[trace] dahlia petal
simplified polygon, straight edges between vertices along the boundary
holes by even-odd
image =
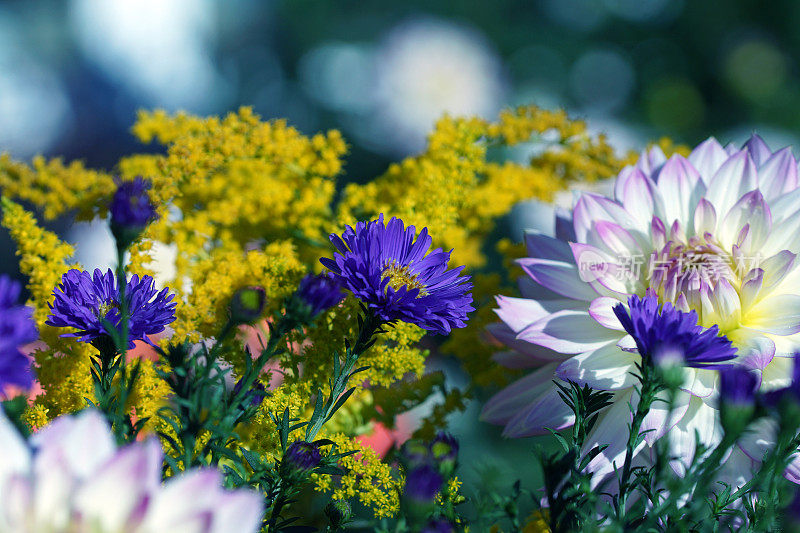
[[[36,481],[33,485],[32,496],[32,501],[36,509],[36,519],[40,524],[40,529],[66,529],[70,520],[70,504],[75,488],[74,474],[70,470],[69,466],[62,455],[50,453],[51,454],[40,454],[34,457],[33,475]],[[41,522],[47,522],[47,527]]]
[[[593,319],[606,328],[621,331],[625,331],[615,313],[612,309],[621,302],[618,299],[609,297],[599,297],[592,301],[589,307],[589,313]]]
[[[769,156],[767,160],[762,163],[756,163],[760,166],[759,171],[759,188],[768,200],[776,199],[782,194],[797,189],[798,183],[798,171],[797,162],[792,154],[791,149],[787,147]]]
[[[684,385],[680,388],[691,395],[702,398],[706,398],[714,393],[718,375],[717,371],[688,367],[684,369]]]
[[[524,238],[527,251],[530,257],[555,260],[557,261],[570,262],[572,259],[572,252],[567,242],[546,235],[540,232],[533,230],[526,230]]]
[[[526,328],[517,335],[518,339],[537,344],[561,353],[580,353],[598,348],[608,343],[619,339],[619,333],[600,326],[587,312],[568,310],[563,310],[544,317]]]
[[[630,292],[628,284],[635,285],[638,281],[638,272],[641,268],[644,261],[643,255],[639,254],[616,256],[590,244],[576,243],[571,243],[575,263],[577,267],[578,274],[585,286],[589,287],[595,292],[595,296],[600,295],[606,296],[623,295]]]
[[[636,167],[647,175],[652,175],[665,163],[666,157],[661,148],[657,146],[653,146],[648,150],[643,150],[637,163]]]
[[[631,216],[623,207],[609,199],[598,195],[585,193],[580,196],[573,211],[573,221],[578,242],[587,242],[587,238],[596,222],[601,221],[615,222],[626,227],[633,227],[635,222]]]
[[[709,183],[706,197],[715,207],[718,214],[726,213],[744,194],[757,188],[757,169],[746,151],[741,151],[731,156],[719,169]]]
[[[70,470],[76,477],[83,478],[90,476],[103,463],[114,455],[115,445],[106,420],[100,413],[94,410],[85,410],[75,416],[65,416],[59,417],[31,436],[31,442],[38,450],[38,455],[54,454],[64,458]]]
[[[209,533],[227,533],[231,531],[255,532],[260,530],[263,512],[263,497],[255,492],[236,491],[222,494],[215,505],[213,525]]]
[[[776,335],[790,335],[800,332],[800,295],[790,294],[781,294],[764,299],[749,310],[744,321],[748,327]]]
[[[727,459],[718,472],[716,482],[728,484],[733,490],[737,490],[747,482],[752,476],[756,465],[742,450],[739,446],[735,446],[731,451]],[[741,530],[744,524],[736,524],[735,522],[731,524],[733,531]]]
[[[517,438],[531,436],[544,433],[548,429],[559,430],[574,424],[575,416],[559,395],[556,387],[550,385],[550,389],[526,408],[518,412],[508,421],[502,435],[509,438]]]
[[[576,237],[574,229],[574,224],[572,214],[560,207],[555,207],[555,237],[566,242],[575,241]]]
[[[694,235],[703,235],[707,233],[712,233],[715,231],[717,220],[716,212],[713,205],[706,198],[701,198],[699,201],[694,214]]]
[[[793,253],[788,250],[782,250],[782,251],[764,260],[759,266],[764,272],[764,289],[773,290],[778,287],[785,278],[795,269],[797,254]]]
[[[688,220],[689,215],[694,212],[699,201],[705,192],[705,185],[696,169],[685,158],[676,154],[671,157],[660,170],[657,180],[658,186],[664,205],[663,217],[664,221],[671,224],[675,220],[683,221]]]
[[[536,368],[541,366],[543,361],[549,362],[555,359],[560,360],[564,359],[562,355],[542,347],[531,345],[535,348],[539,348],[543,353],[556,354],[547,359],[533,356],[530,354],[517,351],[504,351],[494,353],[491,357],[492,360],[501,366],[512,369],[523,369]]]
[[[743,148],[747,150],[755,163],[759,167],[773,154],[765,142],[758,134],[752,134],[750,138],[744,145]]]
[[[563,296],[577,300],[590,301],[599,295],[579,277],[576,265],[565,262],[531,258],[517,259],[517,263],[539,284]]]
[[[709,184],[716,173],[722,165],[728,158],[728,156],[724,149],[715,138],[711,137],[696,147],[688,157],[689,161],[699,173],[705,183]]]
[[[586,385],[596,390],[617,390],[630,387],[637,383],[637,378],[633,375],[636,370],[636,363],[640,361],[640,357],[631,353],[623,351],[613,342],[597,349],[579,354],[568,359],[559,365],[555,374],[564,381],[572,381],[580,385]]]
[[[500,308],[494,310],[498,317],[506,323],[514,332],[519,332],[531,324],[552,313],[568,309],[572,309],[576,307],[577,302],[573,300],[562,299],[558,300],[546,300],[542,301],[525,298],[519,298],[500,296],[495,297]]]
[[[0,454],[0,487],[2,487],[6,480],[12,475],[26,471],[30,468],[31,458],[27,445],[20,435],[19,432],[8,419],[2,409],[0,409],[0,440],[3,444],[3,450]]]
[[[798,213],[798,206],[800,203],[800,188],[798,188],[781,195],[777,198],[770,201],[770,207],[773,214],[773,220],[780,221],[793,217]]]
[[[700,398],[692,396],[687,410],[681,421],[672,428],[667,434],[671,444],[670,450],[677,459],[671,463],[673,470],[679,475],[683,475],[688,464],[690,464],[695,453],[697,440],[710,448],[718,444],[722,436],[722,431],[717,414],[717,410],[707,404]]]
[[[764,457],[771,451],[774,446],[778,429],[776,421],[770,418],[760,418],[751,424],[740,438],[738,444],[742,451],[751,459],[758,462],[763,461]]]
[[[638,169],[632,169],[625,182],[618,181],[618,185],[622,183],[617,197],[637,223],[636,227],[642,232],[646,233],[653,216],[658,212],[662,211],[660,194],[655,183]]]
[[[726,330],[735,328],[739,321],[741,314],[741,310],[739,296],[737,292],[725,278],[721,278],[713,288],[707,285],[703,285],[700,290],[701,318],[701,326],[708,328],[718,324],[722,330]]]
[[[541,363],[547,363],[556,360],[561,361],[564,359],[564,355],[543,347],[517,338],[517,332],[515,332],[504,323],[494,323],[487,326],[487,331],[497,340],[503,344],[517,351],[522,355],[533,361],[537,361]]]
[[[748,337],[738,336],[737,343],[741,346],[739,350],[739,361],[741,365],[753,371],[758,380],[758,388],[760,389],[763,379],[763,371],[774,359],[776,351],[776,344],[770,339],[748,329],[750,334]]]
[[[776,342],[776,356],[767,366],[762,369],[761,376],[761,391],[765,392],[787,387],[791,385],[794,366],[794,362],[790,354],[783,354],[779,357],[780,351]]]
[[[644,435],[645,439],[649,446],[653,446],[656,440],[660,439],[682,419],[688,409],[689,404],[691,400],[691,395],[684,391],[678,390],[675,395],[674,401],[671,411],[667,399],[663,393],[659,395],[659,399],[652,404],[650,410],[642,422],[641,431]]]
[[[767,255],[771,255],[784,250],[796,250],[800,249],[800,212],[793,216],[785,219],[773,224],[773,228],[762,248],[761,252]]]
[[[155,439],[149,439],[144,444],[122,448],[113,458],[94,473],[75,495],[75,508],[89,523],[98,524],[103,531],[122,531],[131,521],[137,508],[145,504],[161,484],[160,470],[163,453],[159,442]]]
[[[218,470],[209,468],[203,468],[186,472],[172,479],[165,485],[149,511],[142,529],[146,531],[154,531],[158,530],[173,531],[173,528],[185,527],[184,524],[192,526],[185,531],[200,531],[204,533],[209,531],[215,502],[219,496],[219,491],[214,489],[220,485],[221,478]],[[201,529],[193,529],[199,525],[206,525]]]
[[[742,309],[746,312],[758,299],[763,283],[764,271],[759,268],[750,271],[744,279],[741,287],[739,291]]]
[[[481,419],[494,424],[506,424],[518,411],[535,402],[540,397],[551,389],[555,370],[559,363],[551,363],[516,381],[493,396],[484,406],[480,414]]]
[[[551,290],[536,282],[528,276],[522,276],[518,278],[517,283],[520,294],[524,298],[540,300],[560,300],[564,298],[562,295]]]
[[[736,244],[736,237],[744,225],[749,225],[752,242],[751,246],[760,248],[765,241],[772,227],[772,221],[770,209],[759,190],[753,190],[743,195],[726,214],[720,227],[719,239],[724,249]],[[748,252],[749,248],[743,251]]]
[[[595,228],[588,243],[604,249],[617,259],[632,256],[641,256],[642,254],[640,247],[635,238],[626,230],[616,223],[605,221],[598,221]]]

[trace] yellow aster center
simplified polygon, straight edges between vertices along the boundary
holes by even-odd
[[[419,289],[418,297],[424,296],[428,294],[424,289],[424,285],[418,280],[418,276],[411,271],[408,266],[403,266],[397,265],[393,260],[384,267],[381,280],[389,278],[388,285],[397,290],[406,285],[407,290]]]
[[[108,313],[113,309],[118,308],[117,302],[112,301],[108,301],[100,304],[97,309],[96,316],[99,318],[105,318]]]

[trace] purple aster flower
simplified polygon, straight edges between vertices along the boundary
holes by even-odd
[[[407,474],[405,484],[404,495],[413,500],[419,502],[430,502],[434,499],[441,489],[444,481],[440,473],[432,466],[428,464],[422,464],[411,469]]]
[[[315,444],[304,441],[294,441],[287,449],[283,457],[283,466],[291,470],[303,472],[307,472],[313,469],[321,462],[322,456],[319,447]]]
[[[104,319],[112,324],[115,329],[119,330],[120,326],[119,292],[116,277],[110,269],[104,274],[97,268],[91,276],[87,271],[72,269],[63,275],[61,283],[53,292],[55,299],[50,305],[51,311],[46,324],[57,327],[74,327],[77,332],[64,334],[61,337],[76,337],[83,342],[93,342],[109,332],[103,322]],[[155,287],[153,278],[146,275],[140,278],[135,274],[127,283],[125,293],[129,311],[129,349],[134,347],[134,340],[141,340],[153,345],[147,336],[164,331],[166,325],[175,320],[175,309],[174,294],[170,294],[167,287],[159,292]]]
[[[149,181],[138,175],[134,180],[121,183],[113,197],[110,206],[111,219],[112,225],[122,228],[142,229],[156,217],[156,211],[147,191],[153,186]]]
[[[718,369],[724,366],[720,364],[735,358],[736,350],[725,336],[720,336],[716,325],[707,329],[698,325],[698,316],[696,311],[684,312],[678,310],[669,302],[659,306],[657,297],[649,291],[643,299],[636,295],[631,296],[628,301],[629,311],[621,303],[614,306],[613,310],[626,332],[633,337],[638,351],[644,360],[658,366],[671,363],[678,357],[683,366],[711,369]]]
[[[401,219],[393,218],[386,223],[381,214],[377,220],[357,223],[355,229],[348,226],[342,235],[330,234],[330,240],[338,250],[333,259],[322,258],[321,262],[332,271],[348,290],[372,309],[380,319],[389,322],[397,320],[418,325],[422,328],[436,333],[447,334],[454,327],[465,327],[468,312],[473,311],[471,290],[472,286],[468,276],[460,276],[463,267],[447,270],[450,254],[439,249],[429,251],[432,240],[425,227],[415,240],[415,226],[405,227]]]
[[[32,385],[32,376],[30,359],[19,350],[19,346],[35,341],[38,337],[37,329],[32,318],[32,308],[17,304],[21,290],[20,284],[6,276],[0,276],[0,391],[8,384],[27,388]]]
[[[333,307],[341,302],[345,295],[342,291],[342,282],[331,272],[318,275],[307,274],[300,282],[297,293],[301,300],[309,306],[311,315],[314,316]]]

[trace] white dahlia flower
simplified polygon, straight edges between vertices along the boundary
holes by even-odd
[[[215,469],[194,469],[162,484],[161,475],[163,452],[156,438],[117,449],[107,423],[97,411],[87,410],[75,416],[61,416],[25,442],[0,410],[0,533],[199,533],[256,532],[260,530],[263,509],[262,498],[254,492],[246,490],[227,491],[221,488],[221,474]]]
[[[788,147],[773,153],[759,136],[754,136],[740,149],[722,146],[713,138],[706,140],[686,158],[676,154],[667,159],[658,147],[644,153],[636,165],[623,169],[616,180],[613,199],[589,193],[577,195],[571,217],[558,216],[555,239],[533,231],[525,236],[529,257],[518,261],[528,276],[520,281],[521,298],[498,296],[500,320],[489,331],[513,350],[497,354],[496,360],[507,367],[537,369],[497,394],[484,406],[483,419],[505,426],[504,436],[523,437],[572,425],[573,415],[557,394],[553,380],[569,380],[614,393],[614,400],[589,437],[587,445],[610,445],[589,467],[602,476],[623,462],[630,418],[629,407],[637,380],[633,373],[640,356],[611,308],[632,296],[654,291],[661,303],[671,302],[679,311],[697,311],[700,327],[717,326],[738,350],[737,360],[758,374],[762,392],[789,385],[792,374],[792,355],[800,349],[800,271],[796,255],[800,249],[800,194],[797,162]],[[655,403],[641,429],[650,430],[638,451],[640,460],[645,460],[655,440],[667,434],[674,454],[683,459],[672,465],[679,474],[695,452],[695,431],[706,445],[716,444],[722,436],[717,406],[718,371],[686,367],[684,383],[669,421],[664,402]],[[732,483],[746,478],[769,445],[769,432],[743,439],[727,460]],[[800,469],[792,464],[787,475],[796,480]]]

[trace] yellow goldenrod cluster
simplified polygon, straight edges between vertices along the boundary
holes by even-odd
[[[328,491],[333,490],[333,499],[347,499],[357,497],[361,503],[374,509],[376,518],[391,517],[399,510],[399,495],[402,488],[402,480],[392,474],[391,468],[380,460],[379,456],[369,447],[361,445],[357,440],[340,433],[325,436],[334,442],[339,452],[358,452],[342,459],[342,468],[347,472],[335,486],[329,475],[313,474],[318,491]]]
[[[447,481],[447,486],[442,491],[442,492],[436,495],[436,501],[439,505],[443,505],[447,503],[454,505],[462,504],[465,500],[465,497],[460,494],[460,489],[463,484],[456,475]]]
[[[13,160],[6,154],[0,154],[0,189],[5,197],[27,201],[40,207],[46,219],[53,219],[74,209],[79,220],[89,220],[97,214],[104,214],[108,197],[115,191],[115,185],[110,175],[86,168],[78,160],[65,165],[61,159],[46,160],[40,156],[34,157],[31,166]]]

